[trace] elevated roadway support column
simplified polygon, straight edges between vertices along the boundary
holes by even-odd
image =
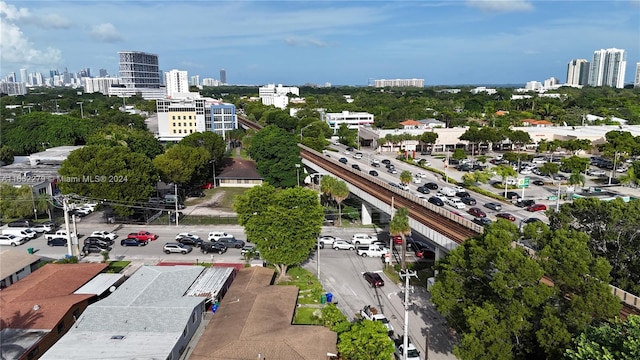
[[[366,206],[364,202],[363,201],[361,208],[362,209],[361,214],[362,212],[361,219],[362,225],[371,225],[372,223],[372,218],[370,209]]]

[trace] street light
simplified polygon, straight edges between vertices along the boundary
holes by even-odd
[[[301,165],[299,164],[295,164],[297,177],[297,185],[299,188],[300,184],[300,180],[299,173]]]
[[[215,158],[214,160],[210,160],[210,162],[212,165],[213,182],[213,188],[217,187],[216,186],[215,169]]]
[[[81,112],[81,116],[82,120],[84,118],[83,111],[83,102],[78,102],[75,104],[79,104],[80,106]]]
[[[303,134],[303,130],[313,125],[313,123],[311,124],[309,124],[300,129],[300,139],[302,142]]]

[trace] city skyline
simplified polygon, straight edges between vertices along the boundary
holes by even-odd
[[[95,75],[99,69],[106,69],[111,76],[118,76],[118,51],[137,51],[158,54],[159,69],[166,71],[177,69],[205,78],[218,78],[223,68],[230,84],[259,84],[278,83],[297,85],[307,83],[343,85],[366,85],[373,79],[421,78],[428,85],[491,84],[514,84],[556,77],[563,83],[567,80],[567,63],[573,59],[592,59],[595,50],[611,48],[626,49],[627,67],[624,83],[633,83],[635,73],[633,65],[640,61],[640,35],[637,28],[638,0],[574,2],[463,0],[422,2],[332,2],[324,1],[302,2],[214,2],[190,1],[176,3],[167,1],[99,3],[92,2],[0,1],[2,76],[25,69],[29,73],[68,68],[71,73],[89,67]],[[154,19],[141,25],[139,18]]]

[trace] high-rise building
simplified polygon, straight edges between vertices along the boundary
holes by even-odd
[[[119,52],[120,63],[119,61],[119,70],[121,82],[126,88],[159,88],[161,84],[157,55],[143,52],[130,51]]]
[[[195,76],[191,76],[190,86],[195,86],[199,87],[200,85],[200,76],[198,75],[193,75]]]
[[[20,69],[20,82],[28,83],[27,70],[23,68],[24,69]]]
[[[106,69],[99,69],[99,77],[102,78],[107,77],[108,75],[108,73]]]
[[[165,73],[165,77],[166,91],[167,97],[171,98],[180,93],[189,93],[188,75],[187,71],[182,71],[174,69]]]
[[[588,82],[590,86],[607,86],[619,88],[623,88],[626,68],[626,57],[625,50],[621,49],[612,48],[608,49],[595,50],[593,60],[590,67],[589,78]]]
[[[223,84],[227,84],[226,71],[225,69],[221,69],[220,72],[220,82]]]
[[[383,87],[424,87],[424,79],[395,79],[391,80],[383,79],[373,81],[376,88]]]
[[[640,62],[636,63],[636,68],[634,80],[634,87],[636,88],[640,88]]]
[[[585,59],[573,59],[568,63],[567,72],[567,80],[565,84],[575,86],[584,86],[588,84],[589,72],[589,62]]]

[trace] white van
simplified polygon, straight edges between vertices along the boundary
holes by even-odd
[[[11,228],[2,230],[2,234],[5,235],[13,235],[21,237],[25,239],[31,239],[36,238],[38,234],[34,231],[30,229]]]
[[[442,187],[440,190],[441,193],[448,197],[452,197],[456,195],[457,192],[456,189],[448,187]]]

